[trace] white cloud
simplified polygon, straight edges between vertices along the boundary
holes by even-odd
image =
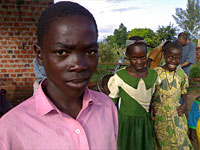
[[[88,9],[94,16],[96,20],[98,26],[99,34],[99,40],[101,40],[109,35],[113,34],[114,30],[118,28],[120,24],[121,23],[122,23],[126,26],[129,31],[135,28],[149,28],[155,31],[156,31],[159,25],[162,26],[167,26],[171,21],[171,23],[176,25],[176,24],[171,14],[175,14],[175,8],[178,7],[185,9],[188,0],[139,0],[84,0],[71,0],[78,3],[82,5]]]
[[[112,11],[117,12],[120,11],[118,12],[123,12],[128,11],[140,9],[141,8],[135,7],[130,7],[126,8],[122,8],[114,9]]]

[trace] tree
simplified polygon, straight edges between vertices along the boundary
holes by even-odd
[[[119,29],[115,29],[114,32],[114,36],[113,40],[115,37],[115,44],[116,42],[119,47],[124,48],[125,46],[126,41],[127,37],[127,29],[123,24],[122,22],[119,27]]]
[[[99,51],[98,49],[99,60],[100,64],[102,62],[112,62],[114,58],[114,55],[113,48],[110,44],[106,44],[101,42],[100,44],[99,42]]]
[[[134,28],[136,29],[132,29],[128,34],[128,38],[134,36],[139,36],[143,38],[144,38],[147,43],[148,46],[152,47],[156,47],[158,43],[157,43],[155,35],[156,37],[156,35],[153,30],[152,30],[148,28]]]
[[[176,35],[177,35],[176,31],[178,30],[177,27],[174,27],[173,24],[170,23],[170,24],[165,27],[166,26],[159,26],[157,31],[156,32],[157,40],[160,42],[164,40],[170,40],[170,41],[174,40]]]
[[[115,44],[116,40],[116,37],[113,35],[109,35],[111,36],[107,36],[106,40],[105,38],[103,42],[108,44],[113,45],[114,44],[115,46],[116,42]]]
[[[184,10],[181,8],[176,8],[176,14],[174,15],[172,15],[179,27],[185,31],[189,33],[192,39],[198,38],[200,29],[200,5],[199,0],[188,0],[188,2],[186,10]]]
[[[111,45],[110,43],[100,42],[99,45],[98,53],[99,59],[99,63],[115,62],[117,62],[120,57],[117,53],[118,51],[121,55],[125,50],[126,49],[119,48],[117,44]]]
[[[122,22],[119,27],[119,28],[114,30],[114,34],[109,36],[105,39],[104,38],[104,43],[106,43],[113,46],[117,46],[116,45],[121,48],[125,48],[125,45],[127,37],[127,29],[123,24]]]

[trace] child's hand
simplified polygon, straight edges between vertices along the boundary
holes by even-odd
[[[197,137],[196,139],[196,130],[194,129],[189,128],[189,137],[192,141],[196,141]]]
[[[183,104],[179,106],[177,110],[179,116],[183,116],[183,115],[185,112],[186,108],[186,104]]]
[[[152,121],[155,121],[157,119],[154,117],[156,112],[153,106],[154,105],[150,105],[150,113]]]

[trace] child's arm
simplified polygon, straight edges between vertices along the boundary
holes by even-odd
[[[152,122],[153,121],[155,121],[155,116],[154,118],[155,114],[155,111],[152,101],[151,101],[149,110]]]
[[[119,96],[118,95],[119,91],[117,82],[116,81],[116,75],[115,75],[111,77],[108,82],[108,88],[110,92],[109,96],[113,101],[116,105],[117,104],[119,100]]]
[[[196,130],[191,128],[189,128],[189,138],[193,141],[195,141],[197,139],[196,136]]]
[[[187,94],[182,94],[181,96],[182,100],[182,104],[178,107],[177,111],[179,116],[182,116],[185,112],[187,105]]]
[[[188,76],[186,75],[182,69],[178,69],[177,72],[178,75],[181,76],[181,92],[182,104],[178,107],[177,112],[178,110],[178,115],[181,116],[184,114],[187,106],[187,89],[189,86]]]

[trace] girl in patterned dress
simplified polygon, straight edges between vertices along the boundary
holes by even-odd
[[[154,127],[156,139],[156,149],[163,150],[189,150],[193,149],[187,134],[187,122],[186,117],[184,113],[187,105],[187,91],[186,89],[189,85],[187,76],[182,69],[177,67],[180,63],[181,56],[182,52],[182,48],[180,44],[173,42],[169,42],[164,49],[165,66],[155,68],[161,81],[160,85],[158,85],[156,89],[155,96],[153,99],[153,105],[155,112],[155,116]],[[182,98],[182,104],[179,103],[180,97]]]
[[[147,59],[146,54],[147,56],[147,46],[143,38],[136,36],[126,41],[126,55],[130,62],[129,66],[118,71],[110,79],[108,83],[108,87],[110,91],[109,95],[113,100],[116,105],[119,101],[118,108],[119,106],[118,113],[119,118],[118,143],[118,149],[123,150],[154,150],[153,133],[153,127],[149,112],[149,108],[152,96],[154,92],[155,86],[157,79],[157,74],[155,70],[149,69],[145,67]]]

